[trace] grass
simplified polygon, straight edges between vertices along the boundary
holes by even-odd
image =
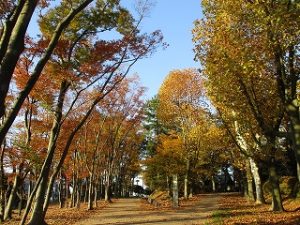
[[[226,210],[216,210],[218,211],[214,211],[211,216],[211,217],[207,222],[206,220],[205,225],[221,225],[225,224],[223,222],[223,215],[227,213]]]

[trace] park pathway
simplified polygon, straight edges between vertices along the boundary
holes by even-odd
[[[207,194],[202,196],[200,201],[195,203],[193,206],[189,206],[175,210],[156,210],[152,211],[148,209],[142,209],[140,199],[120,199],[115,202],[102,210],[96,215],[94,215],[90,218],[81,221],[76,223],[76,225],[105,225],[109,224],[122,225],[158,225],[163,224],[178,225],[182,225],[205,224],[207,221],[207,217],[214,211],[218,209],[218,201],[220,198],[220,196]]]

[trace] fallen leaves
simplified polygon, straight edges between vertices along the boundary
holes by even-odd
[[[98,213],[108,204],[104,202],[100,202],[99,204],[98,202],[98,207],[93,210],[86,210],[88,206],[84,203],[82,203],[80,208],[59,208],[56,204],[50,206],[47,212],[46,218],[46,222],[50,225],[72,225],[76,223],[78,221],[82,219],[85,219],[89,217]],[[14,214],[12,220],[3,223],[3,224],[8,225],[18,225],[20,221],[21,216],[20,218],[18,215]]]
[[[283,224],[292,225],[300,225],[300,199],[291,199],[284,201],[284,208],[287,210],[284,212],[274,212],[270,211],[270,204],[257,205],[253,202],[247,201],[247,199],[241,196],[236,194],[237,195],[224,195],[221,201],[221,205],[220,209],[222,213],[223,224],[230,225],[252,224],[267,225],[279,225]]]

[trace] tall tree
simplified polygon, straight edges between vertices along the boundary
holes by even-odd
[[[214,101],[227,106],[227,116],[234,110],[242,118],[242,122],[262,151],[263,159],[269,170],[269,179],[272,184],[273,210],[279,211],[283,210],[276,169],[276,155],[278,151],[277,138],[279,130],[283,123],[283,119],[286,108],[281,96],[286,92],[282,85],[282,81],[276,61],[276,55],[272,46],[280,44],[284,49],[288,49],[290,41],[297,39],[296,29],[291,23],[290,17],[298,10],[294,6],[294,2],[288,1],[277,2],[273,1],[242,1],[238,3],[233,1],[203,1],[205,16],[204,20],[196,22],[194,33],[197,57],[204,67],[204,72],[208,77]],[[286,51],[281,55],[282,59],[289,55]],[[286,19],[281,20],[284,13]],[[212,92],[215,90],[218,95]],[[282,25],[283,21],[287,22]]]
[[[200,117],[203,100],[203,92],[204,94],[203,83],[201,77],[197,70],[191,69],[187,69],[185,70],[177,70],[170,72],[160,88],[158,96],[159,98],[158,117],[165,125],[181,134],[183,144],[182,149],[184,149],[186,157],[185,159],[186,167],[186,171],[184,185],[184,197],[188,198],[188,189],[190,165],[190,156],[188,134],[195,125],[198,117]]]
[[[12,8],[5,18],[2,27],[0,46],[0,81],[1,85],[0,92],[0,119],[5,115],[4,121],[0,128],[0,143],[2,144],[5,137],[9,129],[12,125],[22,105],[29,93],[32,89],[40,76],[46,64],[50,58],[63,32],[73,19],[90,4],[94,1],[92,0],[88,0],[76,2],[76,3],[69,6],[67,2],[62,2],[63,7],[66,9],[70,9],[61,20],[56,23],[55,26],[54,31],[50,37],[48,43],[45,48],[30,74],[30,78],[27,82],[23,90],[20,91],[11,109],[5,112],[5,101],[11,81],[11,79],[19,59],[25,47],[26,34],[28,27],[38,3],[43,3],[36,0],[28,0],[24,1],[18,1]]]

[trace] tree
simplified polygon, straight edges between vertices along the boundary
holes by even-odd
[[[137,132],[137,125],[139,128],[141,117],[141,113],[143,102],[141,98],[145,89],[139,85],[136,77],[132,78],[124,81],[123,85],[118,88],[109,94],[108,102],[103,102],[106,107],[102,109],[108,117],[105,126],[105,131],[107,138],[107,142],[105,152],[105,157],[104,161],[106,166],[105,169],[105,181],[106,179],[105,188],[105,201],[111,201],[111,197],[110,192],[113,172],[117,167],[119,160],[121,160],[125,149],[128,144],[127,140],[132,134],[132,132]]]
[[[171,129],[176,130],[181,136],[183,143],[182,149],[185,151],[186,159],[186,169],[184,191],[184,197],[188,198],[188,183],[190,167],[190,162],[189,141],[187,137],[188,134],[197,122],[197,117],[201,116],[203,97],[204,91],[200,74],[196,70],[190,69],[185,70],[177,70],[170,72],[160,88],[158,96],[159,97],[158,116],[161,122]]]
[[[273,210],[278,211],[283,211],[278,183],[278,179],[275,162],[278,151],[278,135],[283,122],[285,110],[281,95],[284,91],[281,84],[282,82],[276,66],[276,55],[272,49],[273,44],[277,45],[279,40],[284,41],[280,44],[288,43],[291,37],[295,37],[296,31],[291,27],[290,33],[285,35],[289,23],[286,23],[283,27],[280,21],[282,17],[280,13],[284,13],[288,10],[285,22],[290,21],[289,18],[294,12],[295,8],[289,11],[289,1],[279,3],[271,1],[264,2],[256,1],[245,1],[237,3],[233,1],[215,1],[213,2],[203,1],[206,18],[197,22],[194,31],[194,36],[196,44],[196,51],[197,57],[201,62],[204,67],[204,73],[207,75],[213,98],[213,101],[226,105],[226,117],[235,111],[239,118],[238,122],[243,124],[243,129],[245,128],[253,139],[259,145],[260,151],[264,156],[256,156],[265,162],[269,169],[269,179],[272,184]],[[270,38],[276,30],[276,40]],[[276,27],[271,26],[272,22],[273,24],[281,25]],[[266,16],[267,11],[272,12]]]
[[[27,96],[34,86],[41,74],[46,64],[50,58],[64,30],[76,16],[90,4],[94,1],[93,0],[89,0],[78,2],[70,7],[65,7],[65,9],[71,8],[62,19],[56,25],[53,34],[49,37],[49,41],[46,47],[31,73],[31,75],[22,91],[20,91],[18,96],[11,109],[8,113],[5,113],[5,101],[11,81],[11,79],[19,59],[25,47],[24,45],[26,40],[25,36],[30,21],[39,1],[27,0],[18,2],[10,8],[12,10],[7,15],[4,20],[2,27],[0,46],[0,81],[1,85],[0,92],[0,116],[1,120],[5,116],[4,121],[0,128],[0,143],[2,144],[5,137],[9,129],[17,116],[20,109]]]
[[[150,157],[154,155],[155,155],[155,151],[157,146],[158,140],[157,140],[159,135],[165,132],[165,129],[158,119],[157,114],[157,109],[159,105],[159,100],[157,96],[156,96],[149,100],[147,101],[144,108],[144,117],[143,122],[144,134],[143,153],[143,157]]]
[[[36,200],[31,223],[42,224],[48,207],[49,199],[54,181],[61,168],[76,134],[83,125],[98,103],[115,88],[120,84],[135,62],[155,50],[162,40],[159,30],[149,35],[139,33],[137,26],[140,20],[135,23],[129,12],[120,6],[118,1],[106,2],[99,1],[96,5],[80,12],[73,22],[69,21],[70,27],[64,28],[64,32],[60,31],[60,40],[56,40],[51,54],[47,56],[47,63],[41,76],[51,76],[50,83],[55,91],[49,93],[48,110],[52,111],[53,124],[49,132],[50,136],[48,140],[48,150],[35,187],[31,194],[21,223],[24,223],[34,196]],[[68,1],[49,10],[40,20],[40,25],[43,36],[38,42],[34,42],[29,38],[25,40],[30,48],[26,49],[19,63],[25,62],[26,71],[20,71],[25,72],[22,90],[26,89],[28,84],[32,82],[39,59],[44,60],[43,56],[44,52],[43,47],[51,44],[51,32],[56,26],[60,27],[60,21],[66,18]],[[48,181],[56,151],[62,131],[67,121],[74,120],[73,126],[69,131],[62,151],[49,182]],[[119,31],[121,35],[120,40],[108,41],[99,40],[98,32],[108,31],[113,29]],[[105,9],[109,12],[105,16],[101,15]],[[48,193],[45,201],[44,197],[48,186]],[[27,61],[35,56],[37,59]]]

